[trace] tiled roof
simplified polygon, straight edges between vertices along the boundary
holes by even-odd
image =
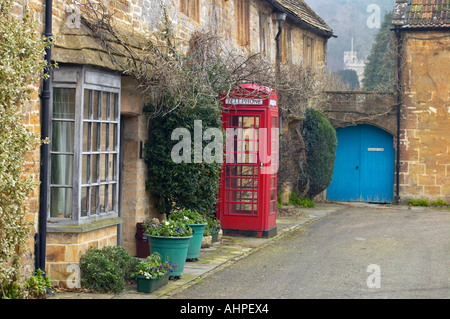
[[[450,0],[396,0],[393,18],[393,24],[396,25],[411,29],[418,28],[450,28]]]
[[[319,32],[329,36],[333,36],[333,31],[322,18],[318,15],[302,0],[269,0],[276,8],[282,11],[287,13],[289,17],[297,22],[307,25],[311,28]]]

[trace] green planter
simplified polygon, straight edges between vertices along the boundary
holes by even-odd
[[[189,245],[186,258],[187,261],[198,261],[203,237],[204,231],[206,224],[188,224],[193,230],[193,236],[189,243]]]
[[[145,276],[141,275],[136,275],[137,281],[137,290],[138,292],[147,293],[151,293],[159,289],[167,284],[169,279],[169,273],[167,273],[163,278],[155,277],[157,276],[147,279]]]
[[[150,254],[154,252],[158,252],[161,256],[163,262],[169,260],[173,264],[178,265],[171,274],[171,277],[177,278],[181,277],[183,272],[190,240],[194,236],[182,237],[170,237],[147,235],[149,242]]]

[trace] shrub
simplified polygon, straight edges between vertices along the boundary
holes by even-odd
[[[35,275],[31,277],[28,281],[27,286],[28,291],[31,297],[38,299],[45,299],[47,294],[47,290],[51,290],[53,287],[51,283],[49,278],[45,276],[43,271],[40,269],[38,269]]]
[[[176,212],[174,212],[169,215],[169,219],[179,221],[185,224],[203,224],[207,223],[207,219],[201,215],[196,211],[188,209],[184,209]]]
[[[132,276],[140,275],[144,276],[148,279],[152,278],[157,277],[161,279],[168,273],[173,272],[173,269],[177,267],[177,266],[168,261],[163,262],[159,253],[153,253],[144,260],[139,263],[136,268],[136,272]]]
[[[159,224],[155,223],[151,221],[144,223],[144,230],[145,234],[150,235],[157,236],[180,237],[192,236],[192,228],[188,226],[182,222],[177,220],[167,219],[169,220],[165,220]]]
[[[442,199],[438,199],[440,200],[434,201],[430,204],[435,207],[444,207],[448,206],[448,203],[442,200]]]
[[[429,207],[430,205],[430,203],[425,199],[410,199],[407,203],[413,206],[418,206]]]
[[[301,198],[295,193],[291,193],[289,197],[289,204],[298,207],[304,207],[311,208],[315,206],[315,204],[311,199],[307,198]]]
[[[189,152],[187,156],[192,161],[176,163],[172,160],[171,153],[174,146],[180,142],[171,140],[172,132],[178,128],[185,128],[190,132],[191,140],[187,141],[190,145],[194,145],[194,121],[201,120],[203,129],[212,128],[221,128],[222,124],[220,117],[220,112],[215,101],[206,101],[203,105],[188,109],[178,110],[165,116],[155,117],[150,120],[149,138],[146,143],[145,151],[145,161],[149,171],[147,186],[157,200],[157,208],[162,213],[168,214],[172,211],[183,209],[190,209],[200,211],[209,216],[214,216],[215,212],[221,164],[216,162],[210,163],[203,161],[199,163],[194,163],[194,147],[189,150],[184,148],[182,152]],[[206,145],[212,141],[202,141],[202,151]],[[152,105],[147,107],[151,109]]]
[[[215,218],[208,218],[207,220],[207,224],[205,228],[204,236],[209,236],[211,235],[219,232],[221,228],[221,225],[220,220],[219,220]]]
[[[116,247],[108,246],[101,249],[91,247],[80,259],[81,281],[84,288],[91,289],[98,292],[108,292],[119,293],[125,289],[126,280],[132,277],[132,273],[134,273],[137,265],[140,261],[139,259],[131,256],[121,247]]]
[[[301,163],[301,169],[304,174],[300,174],[300,179],[305,178],[309,178],[310,182],[307,197],[312,198],[324,191],[331,183],[333,174],[337,142],[336,134],[335,130],[322,113],[312,108],[306,108],[305,117],[302,134],[305,140],[307,177]]]

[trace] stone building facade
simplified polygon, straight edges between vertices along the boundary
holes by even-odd
[[[126,54],[118,48],[117,41],[108,38],[103,44],[85,22],[99,12],[107,17],[120,39],[137,50],[144,47],[148,37],[152,37],[161,27],[163,7],[167,9],[169,20],[177,37],[187,43],[195,31],[214,31],[229,48],[247,54],[261,52],[271,63],[295,63],[317,68],[325,66],[327,41],[333,34],[327,24],[301,0],[160,0],[101,0],[96,4],[88,1],[54,0],[52,6],[46,7],[45,1],[29,0],[16,0],[15,12],[20,16],[27,5],[42,31],[47,24],[46,12],[51,14],[52,30],[55,40],[51,50],[51,57],[59,66],[51,70],[50,91],[48,182],[47,208],[40,211],[39,206],[43,199],[38,188],[29,198],[29,219],[36,222],[22,263],[30,272],[35,268],[33,264],[39,254],[35,239],[44,232],[45,271],[54,283],[64,286],[74,270],[68,266],[78,263],[80,256],[91,246],[100,248],[109,245],[121,245],[132,255],[136,255],[136,224],[148,218],[161,217],[154,206],[150,192],[145,188],[147,172],[142,157],[142,146],[147,138],[147,118],[143,113],[144,97],[135,79],[123,73],[122,63],[126,60]],[[35,132],[41,133],[42,114],[40,96],[42,89],[42,85],[36,87],[25,119]],[[26,172],[40,174],[40,151],[36,150],[27,157]],[[280,13],[283,20],[279,52],[275,39],[280,27]],[[37,222],[42,215],[47,221],[45,228]],[[110,55],[111,48],[117,49]]]
[[[400,88],[401,117],[400,126],[400,165],[399,188],[401,200],[405,201],[410,198],[425,198],[433,201],[441,199],[450,203],[450,94],[450,85],[448,80],[450,76],[450,66],[449,62],[450,54],[450,7],[446,1],[396,0],[393,22],[397,36],[397,49],[400,49],[400,73],[401,77]]]

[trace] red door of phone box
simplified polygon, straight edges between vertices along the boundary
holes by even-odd
[[[276,218],[277,186],[279,122],[278,113],[278,95],[276,91],[269,88],[252,84],[243,84],[226,96],[221,94],[223,128],[226,133],[226,141],[224,147],[225,157],[220,178],[220,188],[218,196],[217,218],[221,221],[221,225],[225,235],[231,235],[255,237],[271,237],[277,234]]]

